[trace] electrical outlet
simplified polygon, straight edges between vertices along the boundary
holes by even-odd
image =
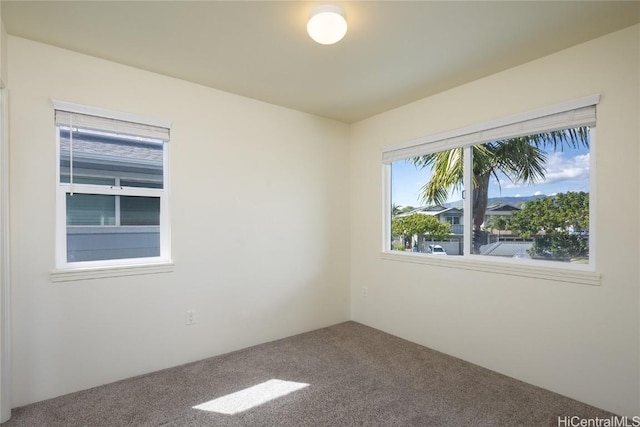
[[[196,312],[194,309],[190,309],[186,311],[186,325],[192,325],[196,323]]]
[[[366,286],[362,286],[361,291],[361,296],[363,297],[367,297],[368,295],[368,287]]]

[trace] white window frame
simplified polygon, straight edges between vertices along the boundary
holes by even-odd
[[[169,272],[173,269],[171,254],[169,206],[169,141],[163,142],[163,189],[113,186],[111,188],[99,185],[60,182],[60,128],[65,127],[58,124],[55,126],[56,138],[56,242],[55,253],[56,265],[51,275],[52,281],[56,282],[63,281]],[[69,262],[67,259],[66,193],[126,196],[156,197],[160,199],[160,217],[159,221],[160,237],[160,255],[155,257]],[[62,101],[52,100],[54,110],[63,111],[114,120],[170,129],[171,122],[115,111],[75,104]],[[116,216],[120,214],[116,205]]]
[[[420,253],[392,251],[389,244],[391,238],[391,162],[410,157],[463,147],[464,153],[464,190],[467,195],[473,194],[471,174],[472,166],[472,146],[494,140],[533,134],[521,129],[521,123],[549,116],[562,116],[563,120],[541,132],[580,126],[580,110],[586,107],[596,107],[600,98],[599,94],[558,104],[484,123],[434,135],[427,136],[387,147],[382,150],[383,201],[382,212],[383,224],[381,257],[387,260],[416,263],[526,277],[592,285],[599,285],[601,277],[596,268],[596,169],[595,165],[596,135],[595,123],[590,124],[589,234],[589,264],[573,264],[542,260],[508,259],[472,254],[472,216],[471,197],[464,198],[464,254],[460,256],[443,257]],[[571,112],[576,112],[575,124]],[[501,137],[495,138],[497,132]]]

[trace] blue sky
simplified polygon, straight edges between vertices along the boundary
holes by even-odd
[[[510,196],[525,196],[541,194],[548,195],[570,191],[589,191],[589,177],[590,157],[589,148],[572,149],[565,147],[564,151],[560,152],[547,151],[547,156],[545,180],[534,185],[529,185],[513,183],[505,176],[500,176],[501,189],[495,178],[492,178],[489,189],[489,197]],[[401,206],[418,206],[423,205],[419,200],[420,188],[428,181],[431,175],[431,170],[417,170],[413,164],[403,160],[392,163],[392,203]],[[455,201],[461,199],[459,191],[449,195],[448,201]]]

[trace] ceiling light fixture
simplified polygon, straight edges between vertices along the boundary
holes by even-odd
[[[332,5],[322,5],[314,8],[311,12],[307,27],[307,31],[310,37],[319,44],[328,45],[333,44],[341,40],[347,32],[347,23],[344,16],[344,11],[340,7]]]

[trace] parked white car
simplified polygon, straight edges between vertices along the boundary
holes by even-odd
[[[439,245],[429,245],[428,248],[428,253],[435,255],[447,255],[447,254],[443,247]]]

